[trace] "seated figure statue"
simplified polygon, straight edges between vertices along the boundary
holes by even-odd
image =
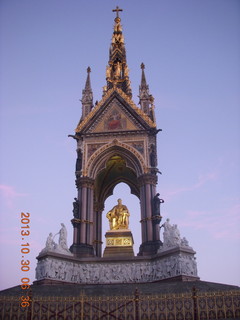
[[[49,237],[48,235],[46,242],[46,246],[45,247],[47,251],[50,251],[54,249],[56,245],[56,244],[53,239],[53,234],[51,233],[49,233]]]
[[[176,224],[172,225],[168,222],[170,221],[168,218],[167,220],[163,225],[164,229],[163,236],[163,246],[165,247],[169,247],[182,244],[181,243],[181,241],[179,229],[178,229]]]
[[[160,227],[163,227],[164,228],[163,237],[163,245],[160,250],[161,251],[168,248],[173,247],[179,246],[184,247],[191,248],[188,241],[185,237],[181,238],[179,229],[178,228],[176,224],[171,225],[169,221],[171,220],[167,219],[165,223]]]
[[[127,207],[126,206],[122,204],[122,200],[120,199],[118,199],[118,204],[111,209],[107,214],[106,217],[108,218],[110,226],[110,230],[127,229],[128,229],[129,225],[129,218],[130,214]]]

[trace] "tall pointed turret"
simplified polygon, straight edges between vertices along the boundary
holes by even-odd
[[[142,62],[141,67],[142,71],[141,82],[141,83],[139,87],[139,103],[143,112],[147,114],[153,121],[155,121],[154,110],[154,106],[153,104],[154,100],[153,96],[149,93],[149,87],[146,81],[145,73],[144,68],[145,70],[145,66]]]
[[[112,11],[116,13],[116,18],[114,19],[115,23],[112,38],[109,54],[109,61],[108,65],[106,69],[106,73],[107,87],[104,88],[104,93],[113,87],[117,87],[121,89],[131,98],[132,96],[132,92],[130,86],[129,71],[126,60],[126,52],[124,42],[124,38],[122,32],[121,20],[119,16],[119,11],[123,11],[117,7]]]
[[[90,75],[91,69],[89,66],[87,69],[87,77],[85,87],[86,88],[82,90],[82,100],[81,98],[82,106],[82,116],[81,120],[83,120],[90,112],[93,106],[93,95],[91,86]]]

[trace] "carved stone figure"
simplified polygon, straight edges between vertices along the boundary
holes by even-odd
[[[192,257],[193,272],[193,275],[196,276],[197,276],[197,265],[196,258],[194,257]]]
[[[108,218],[110,226],[110,230],[127,229],[128,229],[129,225],[129,218],[130,214],[126,206],[122,204],[122,200],[120,199],[118,199],[118,205],[114,206],[107,214],[106,217]]]
[[[169,233],[171,229],[171,226],[169,222],[171,220],[167,218],[166,222],[163,224],[165,236],[168,234],[166,233]]]
[[[46,242],[46,247],[44,247],[48,250],[50,250],[54,249],[55,243],[53,240],[53,234],[51,233],[49,233],[49,237],[48,235]]]
[[[44,249],[39,253],[42,254],[46,252],[54,251],[57,245],[56,244],[53,239],[54,238],[52,233],[48,233],[50,234],[48,235]]]
[[[79,202],[77,198],[74,198],[75,201],[73,203],[73,212],[74,218],[79,218]]]
[[[129,69],[127,65],[125,65],[124,71],[124,75],[128,77],[129,75]]]
[[[172,225],[169,223],[169,219],[167,219],[167,220],[163,225],[164,229],[163,236],[163,248],[174,247],[172,246],[180,245],[181,243],[180,233],[178,229],[176,224]]]
[[[118,78],[116,79],[120,78],[121,74],[121,65],[119,61],[115,64],[114,65],[114,69],[115,67],[114,74],[115,78]]]
[[[111,76],[111,70],[110,66],[106,66],[106,78],[110,78]]]
[[[58,253],[72,255],[72,254],[68,248],[67,243],[67,230],[64,224],[62,222],[60,231],[53,236],[52,232],[51,234],[50,232],[47,238],[46,243],[46,244],[44,248],[40,253],[41,255],[48,252],[56,252]],[[59,237],[58,244],[54,242],[54,239],[56,235],[58,235],[59,233]]]
[[[183,238],[181,241],[181,245],[185,247],[189,247],[189,243],[187,239],[184,237]]]
[[[81,171],[82,169],[82,153],[81,149],[78,149],[77,152],[76,168],[76,171]]]
[[[181,244],[181,241],[179,229],[178,229],[176,224],[175,223],[172,227],[172,233],[174,245],[175,243],[179,245]]]
[[[67,230],[64,224],[62,222],[61,224],[62,228],[60,229],[59,234],[59,246],[63,249],[68,251],[67,240]]]
[[[158,193],[154,196],[153,201],[153,216],[158,215],[160,215],[160,207],[161,203],[164,203],[164,200],[159,198],[160,194]]]
[[[153,145],[151,145],[150,150],[150,163],[151,167],[156,167],[156,153],[155,146]]]

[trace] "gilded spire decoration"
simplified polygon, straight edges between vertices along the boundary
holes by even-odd
[[[93,94],[91,86],[90,75],[91,69],[89,66],[87,69],[87,77],[85,87],[86,88],[82,90],[82,100],[81,98],[82,106],[82,120],[89,114],[93,106]]]
[[[106,72],[107,88],[104,88],[104,95],[110,88],[117,87],[121,89],[131,98],[132,96],[132,92],[130,86],[129,71],[126,60],[126,53],[123,34],[122,32],[121,19],[118,13],[124,11],[117,6],[116,9],[111,10],[116,13],[114,28],[111,43],[109,54],[109,62],[106,68]]]
[[[116,18],[119,18],[119,12],[122,11],[120,12],[124,11],[117,6],[116,9],[111,10],[114,12],[116,12]]]
[[[142,72],[141,79],[141,83],[139,87],[139,99],[140,97],[139,103],[143,112],[147,114],[151,119],[151,120],[155,121],[154,108],[154,100],[153,96],[149,93],[149,87],[146,80],[145,73],[145,66],[142,62],[141,66]]]

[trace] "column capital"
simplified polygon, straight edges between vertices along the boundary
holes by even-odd
[[[94,188],[94,179],[87,177],[78,177],[75,182],[78,189],[81,187],[86,187],[92,189]]]
[[[85,220],[77,219],[75,218],[71,220],[73,226],[76,227],[80,224],[84,224],[82,223],[87,224],[93,224],[93,221]]]
[[[152,218],[153,225],[154,224],[160,224],[161,220],[162,220],[162,216],[160,215],[154,215]]]
[[[138,177],[138,183],[140,187],[146,184],[150,184],[156,186],[158,178],[157,177],[155,174],[144,174]]]

